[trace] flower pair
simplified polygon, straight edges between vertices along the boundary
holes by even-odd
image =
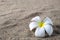
[[[33,31],[31,30],[36,29],[35,32],[35,36],[38,37],[45,37],[45,30],[49,36],[51,36],[53,32],[53,29],[52,24],[53,26],[52,20],[48,17],[47,17],[43,20],[41,22],[41,18],[38,16],[35,17],[31,19],[33,20],[30,21],[32,21],[29,25],[30,31]]]

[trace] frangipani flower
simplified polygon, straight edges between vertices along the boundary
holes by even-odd
[[[51,36],[53,32],[53,29],[52,24],[53,26],[52,20],[48,17],[46,17],[42,22],[41,19],[39,16],[37,16],[33,18],[32,18],[31,22],[32,21],[29,25],[30,31],[31,31],[36,28],[35,32],[35,36],[38,37],[45,37],[45,30],[49,36]]]

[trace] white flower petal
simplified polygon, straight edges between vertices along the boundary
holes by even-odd
[[[40,28],[38,27],[35,32],[35,36],[38,37],[44,37],[45,36],[45,32],[44,28]]]
[[[41,21],[41,18],[38,16],[37,16],[31,19],[33,20],[30,21]]]
[[[53,27],[50,25],[45,25],[44,27],[49,36],[51,36],[53,32]]]
[[[49,24],[53,25],[53,24],[52,20],[48,17],[46,17],[44,21],[46,23],[44,24]]]
[[[31,31],[38,26],[36,22],[31,22],[29,25],[30,31]]]

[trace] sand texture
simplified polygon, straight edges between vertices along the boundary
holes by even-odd
[[[60,0],[0,0],[0,40],[60,40]],[[36,16],[40,16],[43,20],[43,18],[48,16],[49,17],[51,18],[54,24],[53,29],[54,27],[54,32],[52,36],[51,37],[47,37],[49,36],[43,38],[39,38],[35,37],[33,32],[29,31],[29,25],[31,18],[32,18]]]

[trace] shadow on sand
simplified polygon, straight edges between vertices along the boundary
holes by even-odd
[[[55,25],[53,26],[54,30],[53,35],[51,36],[46,35],[45,39],[46,38],[53,37],[55,36],[59,36],[60,34],[60,25]]]

